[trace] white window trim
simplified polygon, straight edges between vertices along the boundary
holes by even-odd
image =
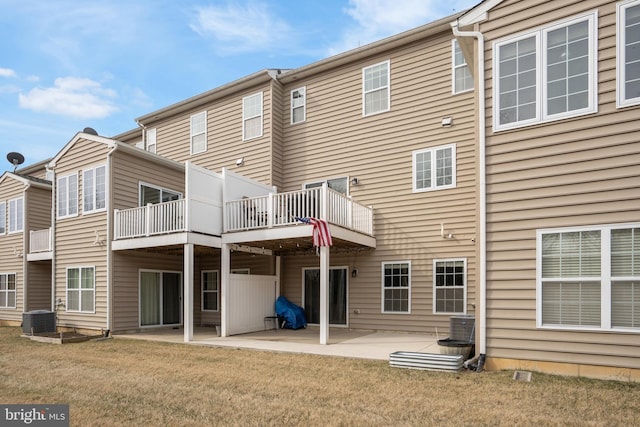
[[[183,199],[183,194],[182,192],[162,187],[142,181],[139,181],[138,190],[138,199],[139,207],[143,207],[142,200],[142,188],[143,186],[157,190],[161,192],[161,193],[165,191],[177,194],[179,195],[179,199]],[[162,203],[162,195],[161,199],[160,203]]]
[[[453,38],[452,43],[452,48],[451,52],[452,56],[451,58],[452,73],[451,77],[452,81],[452,94],[456,95],[468,92],[473,91],[475,83],[475,81],[471,88],[460,90],[456,87],[456,72],[457,70],[465,67],[471,71],[470,67],[466,61],[466,57],[464,64],[455,64],[456,45],[459,44],[457,40]]]
[[[151,128],[146,130],[145,140],[144,145],[145,143],[145,150],[150,152],[156,154],[157,150],[157,128]]]
[[[84,170],[82,174],[83,178],[82,195],[81,201],[82,199],[83,214],[91,214],[106,211],[107,201],[107,174],[106,165],[100,165],[93,168],[88,169]],[[96,184],[96,171],[101,168],[104,168],[105,174],[104,190],[105,196],[105,207],[97,209],[95,208],[96,204],[97,185]],[[87,190],[85,183],[86,183],[86,177],[85,179],[87,173],[93,173],[93,181],[92,202],[93,209],[85,210],[85,204],[84,206],[85,197],[85,193]]]
[[[7,296],[7,302],[8,300],[8,296],[10,292],[14,294],[14,305],[12,306],[7,305],[5,306],[0,306],[0,309],[13,309],[17,308],[17,290],[18,286],[17,277],[17,273],[13,272],[11,273],[0,273],[0,276],[6,276],[6,280],[7,286],[8,288],[8,276],[14,276],[14,281],[16,289],[12,290],[7,289],[5,290],[0,290],[0,292],[5,293]]]
[[[412,304],[412,266],[410,260],[401,260],[397,261],[381,261],[381,313],[383,314],[406,315],[411,314]],[[409,284],[406,288],[402,287],[395,289],[408,289],[408,311],[385,311],[385,290],[386,290],[384,281],[385,275],[385,264],[408,264],[408,280]]]
[[[365,117],[371,116],[389,111],[390,111],[391,107],[391,97],[390,93],[391,81],[391,75],[390,60],[386,60],[366,67],[363,67],[362,72],[362,116]],[[388,78],[386,86],[382,86],[368,92],[365,91],[365,72],[369,69],[383,64],[386,64],[387,70],[387,78]],[[386,89],[387,95],[387,108],[376,112],[366,113],[366,96],[369,92],[378,91],[383,90],[381,89]]]
[[[493,44],[492,50],[493,54],[492,73],[494,82],[492,95],[493,103],[493,131],[500,131],[560,120],[595,113],[598,109],[597,76],[598,54],[598,11],[594,10],[589,12],[567,18],[536,29],[497,40]],[[588,65],[589,81],[588,86],[590,92],[588,106],[583,109],[550,115],[546,113],[547,108],[546,85],[546,56],[544,51],[546,36],[552,30],[568,26],[581,21],[589,21],[589,58]],[[537,106],[535,118],[499,125],[500,104],[498,100],[500,96],[499,61],[499,47],[505,44],[509,44],[530,37],[535,37],[536,51],[536,98]]]
[[[208,148],[207,133],[207,126],[208,128],[207,119],[207,110],[194,114],[190,116],[190,154],[193,155],[202,153],[206,152]],[[193,127],[193,120],[197,117],[202,115],[204,116],[204,130],[201,132],[195,133]],[[193,141],[195,136],[199,136],[200,135],[204,135],[204,148],[200,151],[194,151],[194,145]]]
[[[65,287],[65,295],[66,301],[65,308],[66,312],[71,313],[89,313],[94,314],[96,311],[96,270],[95,266],[75,266],[66,268]],[[82,269],[93,269],[93,288],[91,289],[93,293],[93,310],[82,310],[82,296],[83,290],[81,281],[82,279]],[[77,269],[79,276],[78,275],[79,285],[78,291],[79,293],[79,310],[70,310],[68,306],[69,296],[68,298],[69,292],[68,282],[69,278],[69,270],[74,270]],[[84,292],[89,292],[88,288],[84,288]]]
[[[5,201],[1,201],[3,202],[0,202],[0,235],[5,235],[7,232],[8,227],[7,216],[7,204]]]
[[[626,54],[625,46],[626,42],[625,25],[623,16],[626,16],[626,11],[628,8],[640,5],[640,0],[627,0],[621,2],[616,5],[616,33],[617,37],[616,46],[616,79],[617,83],[616,98],[616,104],[617,108],[621,108],[640,104],[640,97],[627,99],[625,86],[626,74],[625,68]]]
[[[462,315],[467,314],[467,297],[468,283],[467,279],[468,275],[467,264],[467,258],[446,258],[442,259],[434,259],[433,262],[432,280],[433,280],[433,315]],[[436,304],[437,300],[436,293],[436,289],[439,289],[436,286],[436,264],[440,262],[463,262],[464,274],[464,284],[462,285],[463,291],[463,312],[445,312],[447,311],[438,312],[436,309]],[[452,288],[458,288],[456,285]]]
[[[295,125],[293,124],[298,124],[302,123],[306,121],[306,86],[305,86],[292,90],[290,94],[290,124]],[[298,121],[294,121],[294,96],[295,92],[302,93],[303,104],[295,107],[297,109],[301,108],[303,112],[302,119]]]
[[[8,222],[7,233],[10,234],[22,233],[24,231],[25,215],[25,204],[24,197],[17,197],[19,198],[10,199],[7,204],[8,208]],[[17,211],[18,204],[20,202],[22,210],[21,215]],[[22,221],[18,229],[18,219]],[[13,227],[11,222],[16,221]],[[15,206],[15,212],[11,205]]]
[[[203,270],[201,273],[201,312],[211,313],[220,311],[220,274],[219,270]],[[215,273],[217,282],[216,291],[210,290],[204,290],[204,275],[207,273]],[[204,308],[204,298],[205,292],[210,293],[216,293],[216,303],[217,309],[213,310],[207,309]]]
[[[616,229],[639,228],[640,223],[626,223],[624,224],[614,224],[574,227],[543,229],[536,230],[536,324],[538,329],[557,330],[604,331],[635,333],[640,333],[640,329],[626,328],[611,328],[611,287],[612,283],[611,270],[611,249],[610,245],[611,231]],[[601,327],[574,325],[543,325],[542,320],[542,239],[543,234],[578,232],[582,231],[601,231],[601,270],[600,274],[601,292]],[[582,278],[573,276],[570,281],[593,280],[593,277]]]
[[[56,183],[56,218],[61,219],[77,217],[79,209],[78,207],[79,203],[78,199],[79,197],[79,186],[78,173],[74,173],[57,178]],[[76,185],[76,212],[72,214],[69,214],[70,209],[69,190],[69,178],[75,177]],[[66,189],[65,200],[61,201],[66,204],[67,214],[65,215],[59,215],[61,200],[60,195],[59,184],[61,180],[65,180],[67,185],[66,184]]]
[[[412,187],[414,193],[419,193],[456,188],[457,184],[456,174],[457,176],[457,163],[456,144],[448,144],[446,145],[439,146],[413,151],[412,154]],[[436,151],[445,150],[450,148],[452,152],[452,180],[451,184],[437,186]],[[417,188],[417,167],[416,163],[417,155],[426,152],[431,152],[431,179],[432,185],[427,188]]]
[[[263,136],[264,129],[263,128],[264,125],[263,120],[264,111],[263,98],[263,93],[259,92],[254,94],[246,96],[242,98],[242,108],[243,112],[242,123],[242,140],[245,141],[261,137]],[[260,133],[254,136],[248,137],[245,135],[246,121],[260,116]],[[254,97],[259,97],[260,113],[252,116],[249,116],[246,114],[245,101],[246,100]]]

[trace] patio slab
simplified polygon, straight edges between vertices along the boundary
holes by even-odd
[[[226,337],[217,337],[215,328],[196,328],[193,341],[187,344],[220,347],[248,349],[265,351],[299,353],[376,360],[389,360],[389,355],[397,351],[431,353],[440,354],[436,336],[425,334],[356,330],[340,328],[331,328],[329,335],[329,344],[323,345],[319,344],[319,328],[311,326],[305,329],[295,330],[286,329],[261,331],[253,333]],[[184,343],[183,329],[165,329],[129,334],[114,334],[118,338],[142,339],[178,343]]]

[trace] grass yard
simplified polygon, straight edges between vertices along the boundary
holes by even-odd
[[[547,426],[588,425],[605,426],[638,424],[640,415],[640,384],[557,377],[534,373],[531,383],[512,380],[512,372],[488,373],[462,372],[458,374],[393,368],[384,362],[218,348],[118,339],[59,345],[34,342],[20,336],[20,328],[0,327],[0,403],[43,404],[70,403],[70,418],[72,426],[195,426],[228,425],[256,426],[277,425],[331,426],[464,425],[540,425]]]

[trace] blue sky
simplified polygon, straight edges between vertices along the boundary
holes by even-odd
[[[8,152],[19,151],[25,156],[27,165],[52,157],[79,131],[88,126],[93,127],[100,135],[113,136],[136,127],[135,118],[266,68],[296,68],[421,25],[473,6],[480,0],[236,0],[101,0],[0,0],[0,156],[0,171],[13,169],[5,158]]]

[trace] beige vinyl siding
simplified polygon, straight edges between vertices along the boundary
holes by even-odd
[[[52,264],[51,260],[34,262],[27,262],[27,300],[25,304],[25,311],[38,310],[44,309],[48,311],[52,309],[51,295],[52,271],[51,272]],[[50,189],[45,189],[32,186],[26,192],[25,210],[26,214],[25,225],[25,236],[27,240],[26,250],[28,251],[30,246],[30,232],[33,231],[49,229],[51,226],[51,211],[52,193]]]
[[[5,202],[7,211],[6,216],[7,221],[5,234],[0,236],[0,273],[16,273],[16,308],[0,308],[0,321],[3,320],[17,322],[22,320],[22,313],[24,310],[24,286],[25,280],[24,257],[25,246],[24,233],[8,233],[9,215],[8,211],[9,205],[8,201],[24,196],[25,192],[24,184],[8,176],[0,185],[0,202]]]
[[[270,100],[270,105],[268,109],[273,113],[273,122],[271,140],[271,179],[268,183],[275,186],[280,190],[283,185],[283,147],[284,143],[283,130],[281,124],[289,120],[289,110],[285,109],[283,100],[289,98],[289,93],[284,91],[283,86],[274,80],[271,84],[271,91],[273,95]]]
[[[62,326],[92,329],[102,329],[107,327],[107,245],[93,244],[96,240],[96,231],[101,240],[107,240],[107,211],[88,214],[83,214],[82,203],[83,187],[83,178],[82,174],[84,170],[107,164],[107,158],[108,148],[106,144],[80,139],[58,160],[55,170],[56,178],[73,173],[78,173],[78,217],[56,219],[55,258],[55,284],[56,299],[60,297],[66,306],[58,312],[58,325]],[[67,268],[76,268],[79,267],[95,267],[95,313],[68,312],[66,308],[67,299],[66,294],[66,286]]]
[[[493,100],[487,99],[487,351],[488,357],[639,368],[638,333],[596,332],[540,329],[536,328],[536,229],[636,222],[640,219],[640,180],[639,107],[615,109],[615,21],[615,1],[566,1],[558,8],[557,2],[533,1],[521,2],[507,1],[489,13],[489,21],[479,27],[486,37],[487,95],[492,91],[492,42],[506,36],[598,8],[598,113],[495,133],[490,128]]]
[[[343,176],[357,177],[361,183],[349,189],[354,200],[374,207],[374,233],[378,244],[375,250],[331,254],[331,266],[348,266],[359,271],[357,277],[349,277],[349,326],[355,328],[412,331],[430,333],[447,333],[450,315],[433,315],[433,259],[467,258],[467,313],[474,313],[476,270],[476,191],[473,92],[451,96],[451,32],[447,29],[436,36],[285,85],[284,111],[289,111],[289,91],[306,85],[306,122],[291,126],[288,113],[283,118],[284,140],[284,190],[298,190],[304,182]],[[417,193],[412,190],[412,151],[456,143],[457,188]],[[382,314],[382,262],[411,261],[411,314]],[[390,111],[362,117],[362,68],[390,60]],[[302,304],[302,267],[319,266],[318,257],[310,256],[286,256],[283,278],[283,294]],[[441,238],[440,224],[456,237],[450,240]],[[441,127],[443,117],[453,117],[453,127]]]
[[[147,124],[147,127],[157,127],[157,154],[181,162],[188,160],[199,166],[218,172],[224,167],[267,184],[272,184],[272,163],[271,156],[273,115],[270,108],[274,102],[269,82],[230,96],[224,97],[208,104],[163,121]],[[242,142],[242,97],[263,92],[263,136]],[[207,111],[207,151],[196,155],[190,156],[190,116],[201,111]],[[238,158],[245,158],[245,164],[242,168],[235,165]]]

